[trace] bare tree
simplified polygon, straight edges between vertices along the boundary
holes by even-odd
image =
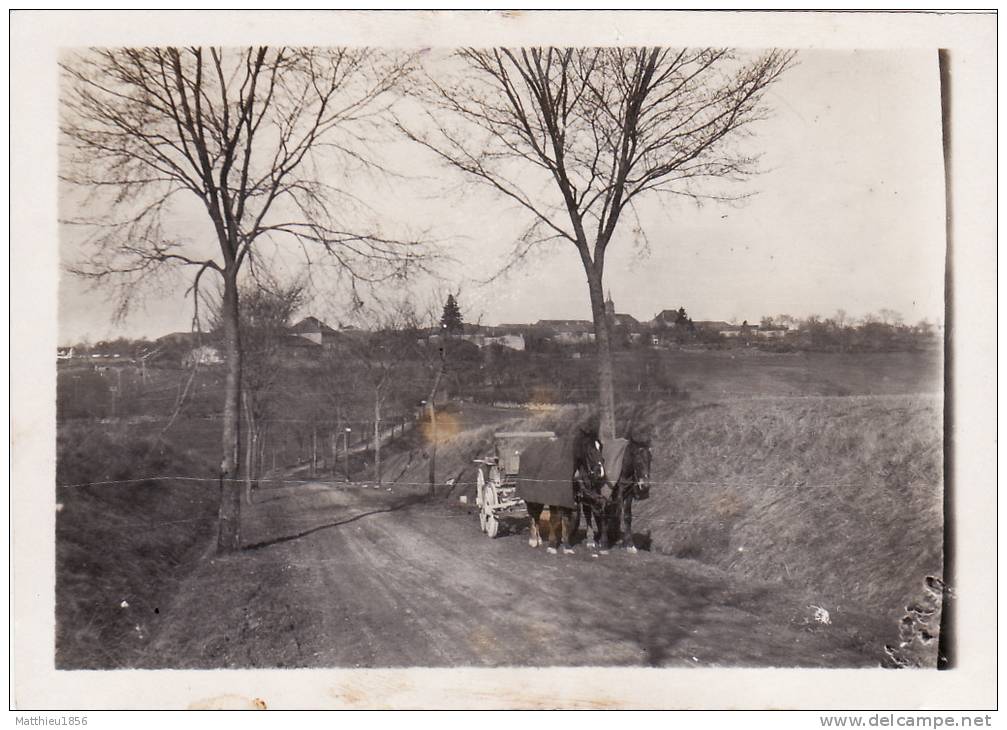
[[[766,117],[765,93],[792,61],[794,54],[775,50],[745,61],[726,49],[599,48],[498,48],[489,50],[465,49],[454,54],[456,69],[429,76],[422,95],[429,117],[422,123],[399,125],[406,135],[433,151],[447,164],[484,183],[522,208],[531,221],[514,250],[513,262],[521,260],[535,245],[554,240],[566,240],[575,247],[587,278],[597,346],[601,427],[606,436],[615,434],[610,323],[605,316],[603,277],[607,250],[624,215],[635,215],[635,203],[650,192],[696,199],[732,200],[740,197],[728,183],[742,182],[756,171],[757,156],[741,151],[737,141],[750,132],[752,123]]]
[[[223,411],[219,550],[233,550],[240,545],[239,412],[242,363],[239,321],[239,275],[249,267],[268,266],[267,254],[286,239],[300,246],[307,258],[320,251],[353,281],[405,275],[421,256],[416,246],[364,228],[348,211],[361,207],[356,197],[333,182],[333,174],[374,166],[368,143],[392,100],[392,92],[409,70],[409,63],[367,49],[253,48],[194,48],[94,49],[69,55],[61,64],[65,84],[61,112],[64,151],[61,178],[88,193],[78,209],[99,212],[94,217],[65,216],[65,222],[89,226],[82,257],[71,271],[114,288],[122,314],[140,289],[182,267],[190,268],[198,321],[199,283],[206,271],[218,275],[223,283],[223,323],[227,368]],[[201,220],[207,235],[191,232],[193,220]]]
[[[799,324],[799,319],[791,315],[783,313],[775,316],[774,320],[777,324],[785,327],[789,330],[796,328]]]
[[[878,311],[878,317],[883,324],[892,326],[901,327],[904,322],[903,316],[895,310],[888,308],[883,308]]]
[[[358,311],[358,319],[365,328],[344,332],[342,339],[358,367],[363,386],[369,391],[373,414],[374,480],[381,484],[381,448],[383,437],[381,424],[385,414],[384,409],[389,400],[397,397],[411,402],[415,402],[416,384],[411,368],[422,358],[418,342],[421,333],[418,316],[409,301],[387,304],[383,311],[366,313]]]
[[[244,477],[246,503],[251,503],[251,487],[261,474],[262,450],[266,418],[273,409],[277,382],[282,370],[282,356],[292,317],[305,301],[305,284],[299,280],[284,286],[263,272],[257,285],[246,284],[239,288],[239,324],[243,359],[241,391],[242,405],[246,428],[245,470]],[[213,330],[222,331],[225,325],[221,304],[223,297],[218,296],[211,305],[210,322]]]

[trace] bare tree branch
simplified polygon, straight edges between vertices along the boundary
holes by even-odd
[[[308,261],[317,256],[334,263],[353,282],[406,276],[422,264],[424,248],[419,241],[394,237],[354,219],[353,196],[341,191],[334,178],[366,165],[372,153],[367,144],[396,99],[392,92],[412,69],[413,59],[364,49],[266,48],[192,48],[93,49],[69,54],[61,64],[64,85],[61,112],[61,178],[86,195],[84,209],[97,212],[92,217],[72,216],[73,224],[88,227],[81,258],[68,269],[113,290],[122,315],[144,286],[184,268],[195,271],[192,286],[195,324],[198,328],[201,276],[210,269],[220,273],[223,287],[220,299],[227,366],[225,386],[219,549],[238,548],[240,500],[227,479],[238,471],[242,371],[239,278],[247,264],[254,269],[264,260],[255,250],[262,242],[283,239],[304,249]],[[194,217],[186,202],[204,210],[212,251],[184,239],[177,221]]]
[[[733,187],[758,172],[758,156],[744,151],[742,143],[754,123],[768,115],[764,94],[794,61],[794,53],[776,50],[747,58],[727,49],[607,48],[466,48],[430,69],[414,93],[428,113],[421,121],[397,122],[402,131],[445,163],[519,204],[532,222],[515,247],[506,270],[526,258],[536,246],[561,238],[574,244],[587,276],[599,353],[600,395],[605,431],[614,434],[614,418],[609,327],[605,313],[603,279],[606,252],[627,207],[635,217],[636,201],[649,193],[683,196],[692,200],[738,201],[746,194]],[[646,236],[637,220],[638,237],[647,245]]]

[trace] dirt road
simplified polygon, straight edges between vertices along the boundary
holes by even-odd
[[[670,666],[877,666],[879,645],[857,632],[857,621],[815,622],[808,597],[772,584],[748,583],[705,566],[643,551],[634,556],[618,551],[597,558],[581,545],[574,556],[551,555],[527,545],[527,528],[519,522],[514,532],[492,540],[480,533],[476,516],[454,502],[428,501],[400,486],[393,491],[309,484],[262,490],[245,516],[243,552],[221,558],[209,555],[176,595],[140,626],[150,638],[143,666],[189,668],[244,667],[551,666],[601,665]]]

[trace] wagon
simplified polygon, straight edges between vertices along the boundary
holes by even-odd
[[[559,439],[552,431],[530,432],[499,432],[495,434],[495,454],[474,461],[478,466],[476,478],[476,503],[478,508],[480,529],[493,539],[498,535],[501,518],[527,516],[526,501],[570,507],[575,510],[573,531],[579,526],[580,512],[570,476],[571,456],[572,452],[568,441]]]

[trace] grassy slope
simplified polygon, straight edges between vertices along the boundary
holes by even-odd
[[[941,401],[935,396],[858,396],[835,398],[810,397],[739,400],[691,408],[653,407],[646,417],[654,426],[655,460],[654,480],[661,483],[638,511],[640,527],[652,529],[654,547],[677,556],[693,558],[759,578],[788,580],[820,589],[823,603],[883,614],[895,624],[918,593],[926,576],[942,574],[942,460]]]
[[[196,559],[212,542],[218,490],[213,482],[173,481],[150,481],[113,485],[57,488],[56,536],[56,667],[61,668],[108,668],[133,665],[163,615],[173,586],[187,575]],[[114,432],[85,424],[60,426],[58,437],[57,484],[70,484],[128,479],[139,475],[208,473],[205,461],[151,438],[139,437],[124,428]]]

